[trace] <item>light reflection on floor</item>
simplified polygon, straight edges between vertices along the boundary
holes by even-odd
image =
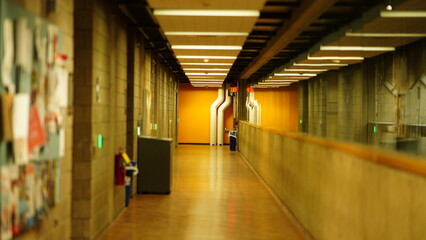
[[[297,240],[303,238],[246,164],[241,158],[238,153],[229,151],[229,146],[202,146],[180,145],[174,155],[173,186],[171,195],[138,195],[132,201],[129,206],[111,226],[100,239],[104,240],[121,239],[186,239],[191,240],[216,239],[282,239]]]

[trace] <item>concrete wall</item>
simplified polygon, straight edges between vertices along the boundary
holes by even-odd
[[[73,218],[73,224],[72,239],[92,239],[97,236],[122,209],[123,203],[124,190],[122,186],[114,186],[114,155],[118,150],[119,146],[126,147],[126,99],[127,77],[127,19],[119,13],[112,4],[106,4],[101,1],[76,1],[75,30],[76,38],[76,72],[75,89],[76,95],[75,106],[76,112],[74,137],[75,141],[74,154]],[[103,135],[103,148],[97,147],[98,135]]]
[[[261,106],[261,126],[265,127],[272,128],[279,130],[285,130],[298,131],[299,120],[298,117],[298,88],[297,84],[289,87],[285,87],[276,89],[255,89],[255,98]]]
[[[145,49],[144,41],[128,18],[121,13],[116,5],[110,1],[96,0],[92,1],[78,0],[75,3],[75,53],[76,58],[75,85],[75,121],[73,157],[74,166],[73,179],[72,239],[95,239],[111,223],[124,207],[124,186],[114,185],[114,155],[118,153],[120,148],[125,149],[133,159],[137,159],[137,138],[136,133],[137,125],[141,126],[141,134],[177,139],[173,121],[176,115],[176,89],[177,85],[155,54]],[[103,136],[103,148],[98,148],[98,135]]]
[[[181,83],[179,86],[179,97],[178,116],[179,120],[178,127],[179,134],[178,141],[180,143],[194,143],[209,144],[210,138],[210,106],[218,98],[218,93],[217,88],[197,88],[188,83]],[[233,129],[233,108],[232,104],[224,111],[224,128],[229,129]],[[228,134],[223,132],[224,136],[224,143],[229,145],[229,139]]]
[[[166,138],[172,138],[176,146],[177,126],[177,90],[178,84],[164,65],[158,55],[145,48],[146,43],[138,30],[132,24],[128,28],[129,35],[128,44],[128,78],[127,87],[129,91],[127,95],[127,120],[127,150],[131,157],[137,157],[137,130],[139,125],[141,135],[148,135]]]
[[[64,109],[67,113],[65,125],[66,144],[65,155],[61,160],[61,180],[60,184],[61,190],[60,200],[52,210],[50,215],[40,223],[41,225],[16,238],[20,240],[32,240],[69,239],[71,232],[71,206],[72,168],[73,128],[73,113],[72,108]],[[13,0],[11,1],[18,4],[27,10],[35,14],[44,18],[59,27],[63,35],[62,43],[63,51],[68,57],[66,64],[66,69],[72,74],[74,71],[74,44],[73,40],[74,32],[73,24],[74,4],[74,0],[57,0],[57,11],[47,14],[44,0]]]
[[[423,224],[426,220],[426,175],[419,175],[387,166],[376,162],[381,153],[371,154],[371,149],[366,150],[362,147],[339,143],[341,148],[333,148],[335,143],[294,133],[284,135],[240,122],[239,143],[239,149],[241,153],[295,217],[315,239],[340,240],[410,239],[415,240],[424,238],[426,231]],[[393,152],[388,154],[418,169],[426,169],[426,165],[417,159],[411,159]],[[359,151],[366,156],[374,156],[374,161],[363,158],[358,154],[349,153],[346,149]]]
[[[421,40],[406,46],[400,47],[395,51],[366,60],[362,63],[346,67],[339,70],[327,72],[309,80],[300,82],[299,92],[300,96],[299,114],[301,119],[307,119],[299,126],[299,130],[318,136],[351,142],[366,143],[393,149],[398,149],[399,139],[422,139],[426,137],[424,131],[417,125],[426,124],[426,104],[424,104],[426,96],[426,83],[422,83],[421,78],[426,79],[425,69],[426,65],[426,40]],[[421,151],[425,146],[411,152],[422,155]],[[373,133],[373,126],[376,126],[377,132]]]

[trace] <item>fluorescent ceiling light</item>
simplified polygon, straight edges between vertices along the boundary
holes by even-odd
[[[263,86],[255,85],[254,88],[278,88],[281,86]]]
[[[204,66],[231,66],[234,64],[232,63],[179,63],[182,65],[189,65]]]
[[[298,73],[276,73],[273,75],[278,76],[299,76],[310,77],[317,76],[317,74],[313,74],[305,73],[302,74]]]
[[[258,83],[258,85],[274,86],[287,86],[291,84],[292,83]]]
[[[191,56],[185,55],[180,55],[182,56],[177,56],[177,58],[182,59],[235,59],[238,57],[234,56],[199,56],[195,55]]]
[[[274,80],[302,80],[308,79],[312,76],[300,76],[300,74],[297,76],[286,76],[282,77],[282,79],[278,76],[274,76],[272,77],[272,76],[267,80],[272,80],[271,78],[274,78]]]
[[[349,57],[333,56],[316,57],[312,57],[308,56],[308,60],[364,60],[364,57],[357,57],[353,56]]]
[[[168,36],[247,36],[250,34],[246,32],[176,32],[170,31],[172,32],[165,32],[164,34]]]
[[[351,37],[391,37],[389,38],[398,37],[426,37],[426,34],[422,33],[356,33],[348,32],[347,31],[346,36]]]
[[[228,71],[231,69],[227,69],[213,68],[185,68],[182,70],[187,71]]]
[[[224,81],[224,79],[210,78],[195,78],[193,79],[189,78],[190,81]]]
[[[328,69],[285,69],[286,73],[287,71],[290,72],[321,72],[328,71]]]
[[[191,79],[192,77],[193,79],[197,78],[201,78],[206,79],[204,78],[212,79],[217,78],[215,79],[219,78],[223,78],[222,77],[212,76],[201,75],[203,76],[189,76],[187,77]]]
[[[290,83],[258,83],[258,85],[290,85]]]
[[[267,79],[269,80],[265,80],[265,84],[266,82],[277,83],[284,82],[282,83],[289,82],[297,82],[300,80],[273,80]]]
[[[221,17],[225,16],[232,17],[258,17],[260,16],[260,12],[256,10],[197,10],[171,9],[154,9],[153,14],[159,16],[214,16]]]
[[[222,81],[214,81],[210,82],[196,81],[191,81],[191,83],[198,84],[219,84],[224,82]]]
[[[191,75],[196,76],[198,75],[203,76],[203,75],[206,76],[225,76],[228,74],[226,73],[187,73],[185,74],[189,76]]]
[[[206,86],[204,85],[214,86],[221,85],[224,83],[190,83],[193,85],[201,85]]]
[[[215,82],[215,81],[217,82],[222,81],[222,83],[225,79],[209,78],[197,78],[191,79],[190,77],[189,81],[204,81],[202,82],[210,81]]]
[[[192,84],[193,87],[222,87],[222,84]]]
[[[426,11],[381,11],[380,16],[384,18],[426,18]]]
[[[307,63],[309,64],[301,63],[295,63],[292,65],[296,66],[300,66],[313,67],[321,67],[325,66],[324,67],[328,66],[332,67],[334,66],[339,67],[348,66],[348,64],[331,63],[327,63],[311,64]]]
[[[322,46],[321,45],[320,50],[325,51],[393,51],[396,49],[393,47],[373,47],[355,46]]]
[[[242,50],[242,46],[226,45],[172,45],[172,49],[176,49],[193,50]]]

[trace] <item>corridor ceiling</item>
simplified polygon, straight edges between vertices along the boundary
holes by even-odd
[[[258,83],[258,87],[274,87],[285,86],[298,81],[308,79],[322,72],[337,69],[389,51],[394,51],[396,47],[415,41],[426,36],[426,0],[420,0],[147,0],[114,0],[120,7],[136,24],[148,40],[149,46],[158,52],[163,62],[169,66],[180,83],[190,81],[193,86],[220,86],[224,81],[230,83],[246,80],[250,83]]]

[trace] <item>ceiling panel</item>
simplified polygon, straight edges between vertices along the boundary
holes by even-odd
[[[417,18],[378,18],[364,25],[362,28],[353,32],[372,33],[426,33],[426,23],[425,19]]]
[[[304,63],[298,63],[303,65],[301,65],[294,65],[288,68],[291,69],[322,69],[326,69],[333,70],[338,69],[345,66],[341,65],[322,65],[324,66],[318,65],[304,65],[302,64]]]
[[[208,63],[232,63],[236,60],[232,59],[209,59]],[[204,63],[204,60],[202,59],[179,59],[179,62],[184,63]]]
[[[342,37],[342,38],[332,43],[331,45],[338,46],[374,46],[393,47],[397,47],[408,44],[417,40],[422,39],[419,37],[409,37],[401,38],[381,37]]]
[[[164,31],[190,31],[213,32],[251,32],[252,29],[258,17],[207,17],[185,16],[156,16],[157,20]]]
[[[411,1],[406,1],[399,4],[396,8],[396,10],[404,11],[408,10],[425,11],[426,11],[426,1],[424,0],[409,0]]]
[[[191,36],[167,36],[168,40],[169,40],[170,44],[175,45],[238,45],[242,46],[246,40],[246,36]]]
[[[355,64],[363,61],[361,60],[338,60],[340,61],[332,60],[310,60],[306,59],[304,60],[299,62],[299,63],[304,64],[326,64],[341,63],[350,64],[348,65]]]
[[[147,0],[152,8],[163,9],[246,9],[251,10],[251,9],[255,10],[260,9],[263,7],[265,0],[243,0],[245,1],[237,0],[176,0],[172,1],[168,0]]]
[[[373,57],[384,53],[386,52],[380,51],[319,51],[311,55],[313,57],[323,57],[330,56],[351,57],[351,56],[368,58]]]
[[[236,56],[238,55],[240,51],[238,50],[185,50],[175,49],[173,50],[177,56],[182,55],[193,55],[212,56]]]
[[[187,66],[182,69],[186,72],[219,72],[217,73],[229,72],[229,67],[195,67],[187,67]]]

